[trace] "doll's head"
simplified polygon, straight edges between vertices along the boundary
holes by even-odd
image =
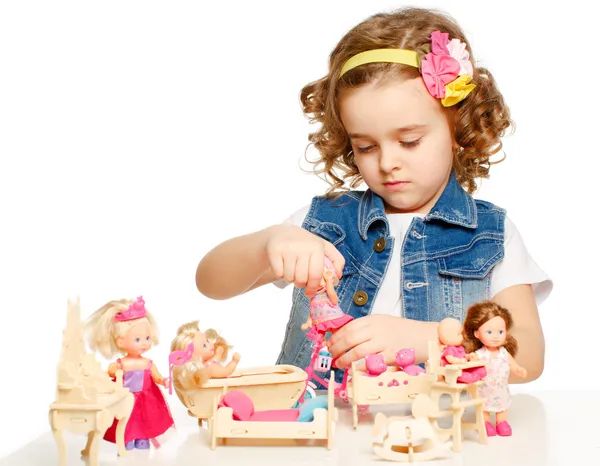
[[[205,362],[212,358],[219,347],[223,349],[222,355],[217,362],[222,362],[226,360],[228,354],[229,346],[224,338],[219,335],[215,330],[211,329],[202,332],[199,327],[199,321],[196,320],[182,325],[178,328],[177,333],[171,344],[171,352],[176,351],[185,351],[192,342],[194,346],[194,352],[191,360],[179,366],[173,367],[173,377],[175,386],[184,390],[203,385],[206,381],[210,379],[210,372],[204,367]]]
[[[144,299],[140,296],[135,300],[125,299],[110,301],[92,314],[85,323],[86,332],[88,336],[88,344],[93,351],[99,351],[104,357],[108,359],[118,354],[126,354],[132,356],[139,356],[149,350],[152,345],[158,344],[158,331],[156,323],[153,317],[146,309]]]
[[[510,334],[513,324],[513,320],[509,311],[492,301],[483,301],[473,305],[468,309],[464,324],[464,346],[466,351],[470,353],[484,346],[491,348],[497,348],[503,346],[513,357],[517,354],[518,346],[517,342]]]
[[[447,181],[450,170],[454,168],[458,180],[471,194],[476,188],[475,179],[488,176],[490,157],[502,149],[501,138],[511,123],[509,112],[490,72],[486,68],[476,66],[468,40],[459,25],[448,15],[430,9],[404,8],[392,12],[373,15],[347,32],[330,54],[327,76],[305,86],[300,93],[303,111],[319,129],[310,135],[310,141],[320,153],[315,165],[324,165],[316,173],[325,173],[331,186],[330,195],[343,189],[356,187],[363,181],[390,206],[402,211],[407,210],[433,194],[432,190]],[[412,185],[390,187],[385,181],[413,181]],[[399,203],[398,192],[410,199]],[[389,49],[385,52],[372,52],[380,49]],[[397,173],[402,167],[402,176]]]
[[[448,346],[459,346],[463,341],[463,324],[459,320],[452,318],[444,318],[438,325],[438,337],[441,344]]]

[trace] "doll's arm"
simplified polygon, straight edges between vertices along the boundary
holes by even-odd
[[[304,330],[306,330],[312,327],[312,319],[309,313],[309,315],[305,323],[301,325],[301,329]]]
[[[116,373],[120,368],[119,369],[119,364],[115,362],[116,363],[111,363],[108,368],[108,375],[112,378],[116,377]]]
[[[239,353],[234,353],[231,361],[227,365],[223,366],[216,364],[211,364],[208,368],[211,378],[225,378],[230,376],[235,370],[237,366],[240,359]]]
[[[525,383],[537,379],[542,373],[544,368],[545,342],[534,294],[531,285],[515,285],[504,290],[494,296],[493,301],[510,310],[514,324],[510,334],[517,340],[519,348],[517,353],[516,362],[526,370],[526,377],[511,377],[509,383]]]
[[[511,374],[513,374],[523,379],[527,377],[527,370],[524,368],[518,365],[513,357],[509,354],[508,355],[509,366]]]
[[[467,358],[461,358],[450,355],[446,355],[445,358],[450,364],[458,364],[465,363],[467,362]]]
[[[152,378],[156,384],[166,386],[165,380],[161,375],[158,370],[155,364],[152,364],[151,370],[151,374]]]

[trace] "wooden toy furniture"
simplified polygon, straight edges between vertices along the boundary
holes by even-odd
[[[53,434],[58,445],[59,459],[59,466],[66,466],[66,447],[63,436],[64,429],[76,434],[87,434],[87,444],[81,455],[89,457],[89,466],[98,466],[98,443],[115,418],[119,420],[116,432],[118,452],[119,456],[126,455],[124,440],[125,427],[133,409],[134,395],[126,388],[122,387],[122,372],[118,370],[116,381],[112,381],[107,372],[102,369],[93,354],[88,354],[85,348],[83,326],[80,316],[80,299],[75,303],[68,301],[67,323],[63,333],[63,341],[60,361],[58,365],[56,400],[50,406],[49,418]]]
[[[430,393],[432,383],[436,380],[436,376],[429,374],[410,376],[397,367],[389,366],[386,371],[377,376],[371,376],[366,372],[357,369],[357,365],[354,361],[351,365],[350,379],[348,385],[348,399],[352,402],[353,422],[353,427],[357,429],[358,419],[358,406],[363,405],[394,404],[412,403],[416,395]]]
[[[216,396],[221,396],[225,387],[245,393],[252,399],[256,410],[273,409],[285,409],[294,406],[305,389],[307,375],[305,371],[293,365],[276,365],[252,368],[238,369],[228,378],[214,378],[209,380],[200,388],[189,390],[182,390],[174,383],[175,392],[180,400],[188,410],[189,415],[198,418],[200,424],[211,417],[213,413],[213,403]]]
[[[391,461],[405,462],[426,461],[447,456],[450,450],[444,443],[447,439],[447,435],[441,434],[434,427],[432,420],[447,415],[447,412],[439,411],[435,403],[426,394],[420,394],[415,396],[412,406],[412,416],[387,417],[382,413],[376,414],[372,435],[378,436],[383,427],[387,428],[382,442],[373,442],[374,454],[380,458]]]
[[[224,387],[222,393],[214,398],[213,415],[209,422],[212,450],[216,449],[217,444],[231,438],[252,439],[258,441],[262,439],[311,439],[324,440],[328,449],[332,449],[335,424],[337,420],[337,409],[334,404],[334,378],[332,371],[327,392],[327,409],[317,407],[313,412],[313,419],[307,422],[297,421],[299,409],[285,409],[276,414],[271,410],[267,412],[254,410],[251,405],[245,412],[235,412],[232,407],[219,405],[227,391],[227,387]],[[282,420],[270,420],[275,417]]]
[[[471,368],[486,366],[486,362],[479,360],[458,364],[449,364],[445,366],[441,366],[441,353],[439,343],[436,341],[428,341],[428,356],[427,367],[429,372],[438,376],[438,378],[444,380],[451,385],[456,385],[458,377],[462,375],[463,370]]]
[[[430,395],[433,402],[439,406],[442,395],[450,395],[450,411],[453,418],[452,427],[445,429],[439,427],[439,423],[435,420],[434,427],[441,433],[450,433],[453,438],[453,448],[455,452],[461,451],[463,435],[465,430],[474,430],[478,432],[480,442],[484,444],[488,443],[483,410],[484,399],[478,396],[478,387],[482,382],[466,384],[456,382],[457,377],[461,376],[463,368],[478,367],[487,365],[484,361],[472,361],[465,364],[457,364],[440,367],[441,354],[438,342],[430,341],[428,345],[429,358],[427,364],[427,372],[438,380],[431,384]],[[471,406],[475,408],[475,422],[469,424],[463,420],[464,411]],[[467,399],[461,402],[461,395],[467,394]]]

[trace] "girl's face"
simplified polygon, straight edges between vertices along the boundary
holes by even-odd
[[[138,357],[149,350],[152,345],[150,322],[144,321],[140,321],[132,326],[125,335],[117,339],[117,346],[127,353],[131,357]]]
[[[501,317],[497,316],[485,323],[476,331],[474,333],[475,337],[480,340],[483,345],[489,348],[496,348],[502,346],[506,340],[506,322]]]
[[[383,198],[388,213],[428,213],[442,193],[447,183],[453,164],[453,138],[447,112],[438,100],[429,94],[421,78],[380,84],[372,83],[342,92],[339,99],[341,120],[350,138],[356,164],[363,179],[370,189]]]

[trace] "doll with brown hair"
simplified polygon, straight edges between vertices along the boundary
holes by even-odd
[[[223,366],[223,364],[227,359],[230,346],[228,345],[226,340],[213,329],[207,329],[204,333],[200,330],[198,321],[193,321],[182,325],[178,328],[177,333],[171,344],[171,351],[185,351],[192,343],[193,351],[191,359],[183,364],[173,368],[173,383],[177,388],[185,390],[202,387],[210,378],[225,378],[230,376],[235,370],[240,359],[239,353],[234,353],[230,362]]]
[[[508,410],[511,403],[511,398],[508,381],[511,374],[524,378],[528,375],[526,369],[517,364],[514,358],[518,349],[518,344],[514,337],[509,334],[513,324],[513,319],[509,311],[505,308],[492,301],[483,301],[473,305],[468,309],[464,324],[464,345],[470,360],[485,360],[487,364],[487,375],[478,388],[479,396],[485,399],[484,411],[487,435],[492,436],[496,435],[505,436],[512,436],[512,429],[508,421]],[[491,421],[491,413],[495,413],[495,426]]]
[[[158,332],[156,323],[153,317],[146,309],[144,299],[140,296],[136,300],[124,299],[110,301],[92,314],[85,323],[86,332],[90,348],[108,359],[118,354],[125,355],[109,365],[108,372],[114,380],[117,370],[123,370],[123,384],[134,394],[134,406],[125,430],[125,439],[126,449],[149,449],[151,441],[155,447],[159,446],[158,438],[175,425],[166,401],[158,385],[162,385],[166,387],[167,383],[151,360],[141,356],[158,342]],[[103,436],[105,440],[115,443],[116,419]]]

